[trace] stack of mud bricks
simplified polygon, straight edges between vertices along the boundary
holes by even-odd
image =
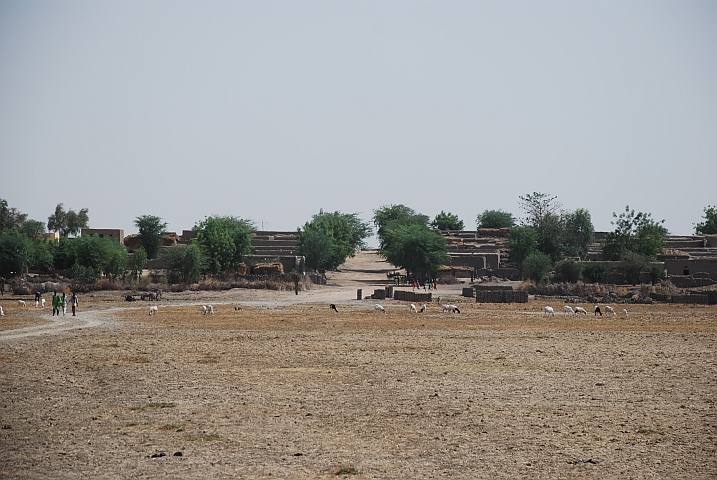
[[[386,297],[386,289],[375,289],[373,295],[372,294],[372,299],[385,299]]]
[[[675,304],[717,304],[717,291],[709,291],[700,294],[692,293],[693,294],[670,295],[651,293],[650,298],[657,301],[667,302]]]
[[[528,293],[525,291],[514,291],[509,289],[491,290],[485,290],[481,289],[476,291],[476,303],[528,303]]]
[[[428,303],[432,301],[432,293],[419,293],[410,291],[395,290],[393,293],[393,298],[396,300],[407,301],[419,303]]]

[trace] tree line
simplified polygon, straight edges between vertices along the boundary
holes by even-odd
[[[0,198],[0,275],[8,277],[36,270],[45,273],[61,271],[71,278],[91,283],[101,277],[139,281],[148,260],[161,257],[166,261],[171,281],[193,283],[203,275],[235,274],[242,268],[244,257],[251,253],[251,234],[257,227],[250,220],[229,216],[212,216],[196,223],[193,229],[196,239],[189,245],[160,249],[167,225],[158,215],[140,215],[134,220],[141,246],[130,255],[122,244],[109,239],[77,236],[89,223],[89,209],[67,210],[59,203],[46,223],[31,219]],[[419,279],[430,276],[439,267],[449,262],[446,239],[436,231],[463,230],[464,222],[452,213],[442,211],[432,219],[402,204],[382,206],[373,211],[372,223],[361,220],[358,213],[326,212],[321,210],[297,230],[298,254],[305,256],[307,268],[319,271],[334,270],[357,251],[366,248],[366,239],[376,231],[379,242],[379,254],[392,264]],[[509,261],[527,278],[543,282],[548,271],[554,270],[558,279],[574,281],[581,277],[589,281],[600,281],[605,277],[604,265],[596,263],[580,267],[577,261],[587,259],[588,247],[594,241],[594,229],[589,211],[583,208],[564,210],[556,197],[543,193],[536,192],[519,197],[519,205],[525,216],[519,219],[502,210],[486,210],[476,216],[476,228],[507,229]],[[613,214],[615,229],[602,240],[602,255],[605,260],[618,260],[629,278],[639,277],[662,250],[664,236],[668,233],[662,221],[654,221],[649,213],[637,212],[626,207],[624,212]],[[695,234],[717,233],[717,207],[709,206],[704,209],[703,221],[695,225]],[[60,234],[59,241],[47,240],[45,228]]]

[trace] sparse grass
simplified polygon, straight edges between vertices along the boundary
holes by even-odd
[[[141,364],[150,363],[150,362],[149,358],[142,356],[135,356],[133,357],[128,357],[121,359],[121,361],[129,363],[139,363]]]
[[[168,431],[181,432],[185,431],[185,427],[182,425],[171,424],[167,424],[160,427],[159,429],[162,430]]]
[[[185,435],[185,439],[189,441],[220,441],[221,437],[217,434],[209,434],[203,433],[201,434],[191,434]]]
[[[338,476],[343,475],[359,475],[361,472],[357,469],[353,467],[342,467],[334,474]]]
[[[218,363],[219,357],[217,356],[213,356],[208,354],[198,360],[198,363],[203,364],[214,364]]]
[[[657,431],[650,429],[640,428],[642,429],[637,430],[636,433],[641,434],[655,434],[664,435],[664,433],[659,431]]]
[[[135,411],[143,411],[149,408],[172,408],[177,405],[173,402],[152,402],[142,406],[138,406],[130,407],[130,410]]]

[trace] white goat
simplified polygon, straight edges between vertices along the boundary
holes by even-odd
[[[207,311],[207,307],[203,305],[202,304],[201,309],[202,315],[206,315]]]
[[[575,314],[582,314],[587,315],[587,311],[581,307],[580,308],[579,306],[575,308]]]
[[[23,300],[18,300],[18,305],[23,306],[21,307],[26,307],[26,302]]]
[[[564,315],[575,315],[575,313],[573,309],[568,305],[565,305],[564,308]]]
[[[450,304],[446,304],[444,305],[443,306],[443,312],[447,311],[453,313],[460,313],[460,311],[457,306]]]
[[[5,315],[3,309],[1,305],[0,307],[0,316],[4,316]]]
[[[616,313],[612,307],[608,305],[609,306],[605,306],[605,309],[606,313],[610,313],[614,315],[616,315]]]
[[[415,305],[416,304],[412,304],[411,303],[410,308],[411,313],[417,313],[417,309]]]
[[[41,308],[45,309],[45,304],[46,300],[47,299],[43,298],[41,300]]]
[[[420,310],[421,313],[426,312],[427,308],[426,304],[423,304]]]
[[[35,302],[35,308],[39,308],[39,302],[37,299]]]
[[[554,316],[554,312],[553,308],[549,306],[545,306],[544,309],[544,313],[549,316]]]
[[[628,316],[628,313],[626,309],[623,309],[622,312],[624,316]]]
[[[156,306],[151,306],[149,309],[149,315],[152,316],[157,313],[158,313],[158,307]]]
[[[374,313],[386,313],[384,307],[378,304],[375,304],[374,307]]]
[[[207,310],[210,315],[214,315],[214,310],[212,305],[208,305],[207,308]]]

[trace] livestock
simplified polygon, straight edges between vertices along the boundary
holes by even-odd
[[[26,302],[23,300],[18,300],[18,305],[24,307],[26,307]]]
[[[45,309],[45,304],[46,300],[47,299],[43,298],[41,300],[41,308]]]
[[[628,313],[626,309],[623,309],[622,312],[624,316],[628,316]]]
[[[602,316],[602,314],[601,310],[599,306],[595,306],[594,309],[594,314],[596,317],[599,313],[600,316]]]
[[[578,306],[578,307],[575,308],[575,314],[582,314],[587,315],[587,311],[583,308]]]
[[[330,310],[332,310],[338,313],[338,312],[337,308],[335,304],[330,304]]]
[[[426,304],[423,304],[420,310],[421,313],[426,312],[427,308]]]
[[[147,300],[158,300],[157,295],[157,293],[153,292],[145,292],[147,293],[142,293],[140,297],[142,301]]]
[[[374,313],[386,313],[384,307],[378,304],[375,304],[374,307]]]
[[[36,300],[35,303],[35,308],[39,308],[39,300]]]
[[[158,307],[156,306],[151,306],[149,309],[149,315],[152,316],[157,313],[158,313]]]
[[[411,313],[417,313],[417,309],[415,305],[416,304],[410,304],[410,309]]]
[[[545,306],[544,309],[544,313],[549,316],[554,316],[554,312],[553,308],[549,306]]]
[[[214,310],[212,305],[207,305],[207,310],[210,315],[214,315]]]
[[[575,315],[575,313],[573,309],[568,305],[565,305],[564,308],[564,315]]]
[[[126,294],[125,299],[128,302],[132,302],[136,301],[136,298],[132,295],[127,295]]]
[[[0,306],[0,316],[4,316],[4,312],[2,306]]]
[[[240,306],[235,306],[234,309],[236,311],[242,311],[242,307]]]
[[[207,311],[207,307],[203,305],[202,304],[201,309],[202,315],[206,315]]]
[[[453,313],[459,313],[460,315],[460,311],[457,306],[450,304],[447,304],[443,305],[443,312],[447,311]]]
[[[614,315],[616,315],[616,313],[612,307],[610,306],[605,306],[605,309],[606,313],[610,313]]]

